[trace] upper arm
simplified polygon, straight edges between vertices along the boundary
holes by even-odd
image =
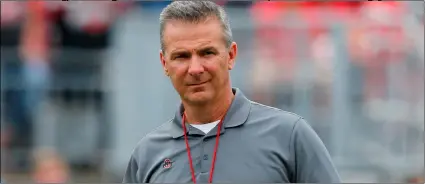
[[[152,162],[153,156],[156,152],[149,150],[155,150],[157,149],[151,147],[150,141],[145,137],[140,140],[134,149],[131,154],[123,179],[123,183],[148,183],[149,181],[149,176],[152,169]]]
[[[137,176],[139,172],[139,167],[136,159],[132,155],[128,163],[123,179],[123,183],[139,183],[138,177]]]
[[[339,183],[340,179],[335,167],[327,150],[325,146],[317,134],[305,120],[301,118],[295,123],[293,131],[291,136],[290,149],[291,154],[294,162],[293,175],[293,180],[295,180],[291,182],[314,183],[322,182],[329,183]]]

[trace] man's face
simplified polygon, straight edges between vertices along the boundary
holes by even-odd
[[[174,87],[179,94],[183,101],[188,103],[202,105],[211,101],[228,90],[230,85],[230,81],[229,70],[233,69],[237,51],[236,43],[232,43],[230,49],[226,47],[224,40],[222,28],[219,21],[213,17],[198,23],[193,23],[181,21],[170,21],[165,25],[164,36],[165,51],[160,52],[160,57],[165,73],[169,76]]]

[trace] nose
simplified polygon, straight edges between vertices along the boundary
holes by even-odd
[[[195,57],[192,57],[189,65],[188,73],[193,76],[196,76],[201,74],[205,71],[203,66],[199,58]]]

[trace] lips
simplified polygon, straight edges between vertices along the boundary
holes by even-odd
[[[209,80],[201,83],[188,84],[188,86],[195,86],[204,84],[208,82],[209,82]]]

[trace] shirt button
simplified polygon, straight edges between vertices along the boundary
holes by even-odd
[[[204,160],[208,160],[208,155],[204,155],[203,158]]]

